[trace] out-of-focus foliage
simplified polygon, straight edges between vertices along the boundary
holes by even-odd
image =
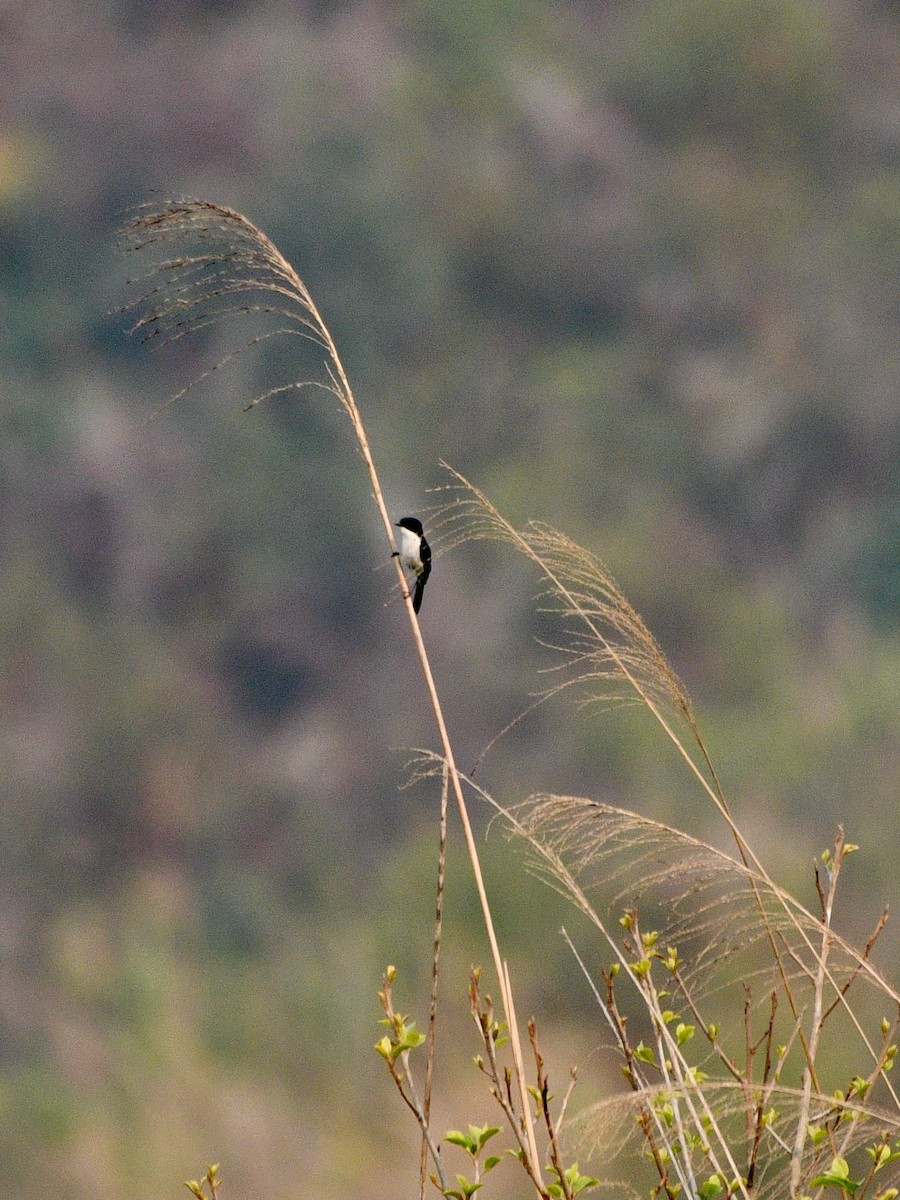
[[[746,835],[789,880],[841,820],[866,853],[858,929],[892,896],[899,661],[897,266],[898,31],[892,6],[783,0],[368,4],[41,1],[0,11],[0,392],[0,701],[0,1191],[24,1198],[174,1189],[205,1158],[220,1160],[231,1195],[295,1196],[302,1190],[381,1196],[395,1166],[379,1145],[397,1114],[372,1104],[374,988],[388,958],[424,979],[429,954],[431,793],[397,789],[407,748],[432,739],[367,491],[343,418],[312,392],[239,413],[252,394],[318,369],[279,344],[240,358],[146,429],[140,421],[232,346],[228,333],[210,333],[155,356],[123,336],[124,265],[113,249],[125,209],[154,192],[199,194],[242,209],[270,234],[304,277],[342,348],[396,512],[426,509],[444,457],[477,482],[513,521],[544,517],[605,558],[692,692],[701,724]],[[528,701],[544,658],[528,579],[476,546],[437,559],[422,619],[464,766]],[[691,828],[711,815],[685,805],[682,769],[635,713],[585,721],[552,704],[521,723],[478,768],[505,799],[542,787],[604,796]],[[544,912],[522,923],[518,874],[495,847],[494,877],[511,898],[507,950],[536,985],[519,1007],[541,1010],[572,1045],[580,1000]],[[458,928],[478,930],[460,894]]]

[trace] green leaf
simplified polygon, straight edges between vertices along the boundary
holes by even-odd
[[[387,1035],[374,1045],[375,1050],[387,1060],[393,1062],[396,1057],[391,1039]]]
[[[867,1148],[867,1152],[874,1164],[873,1174],[875,1173],[890,1163],[900,1159],[900,1151],[891,1151],[888,1144],[886,1142],[879,1143]]]
[[[415,1028],[415,1023],[411,1022],[408,1024],[404,1023],[397,1032],[396,1040],[401,1050],[413,1049],[423,1044],[426,1040],[426,1036]]]
[[[584,1190],[599,1186],[600,1182],[599,1178],[579,1175],[575,1178],[569,1180],[571,1189],[573,1194],[577,1194]]]
[[[469,1128],[470,1132],[477,1135],[478,1143],[478,1149],[481,1150],[488,1140],[500,1132],[500,1127],[492,1127],[486,1126],[482,1127],[478,1127],[470,1125]]]
[[[663,961],[667,969],[673,973],[675,973],[681,965],[682,962],[675,947],[668,947],[666,955]]]
[[[550,1195],[556,1200],[561,1200],[566,1194],[566,1190],[561,1186],[564,1178],[569,1195],[576,1195],[582,1191],[599,1185],[600,1180],[594,1177],[582,1175],[579,1170],[577,1161],[565,1170],[562,1176],[556,1167],[550,1167],[551,1172],[555,1174],[561,1182],[549,1184],[547,1189]]]
[[[449,1130],[444,1136],[445,1141],[463,1148],[471,1153],[472,1148],[472,1144],[471,1140],[467,1134],[456,1130]]]
[[[461,1147],[475,1160],[488,1140],[500,1132],[500,1128],[489,1126],[480,1127],[470,1124],[466,1132],[451,1130],[445,1134],[444,1140],[449,1143]]]
[[[852,1196],[861,1185],[861,1181],[852,1180],[849,1175],[849,1165],[846,1160],[837,1156],[832,1162],[829,1170],[811,1181],[811,1187],[835,1187],[843,1190]]]
[[[679,1023],[676,1027],[675,1033],[677,1044],[682,1045],[693,1037],[695,1032],[695,1026],[691,1024]]]
[[[454,1191],[453,1195],[461,1197],[461,1200],[465,1200],[472,1195],[483,1186],[480,1182],[475,1182],[468,1180],[463,1174],[457,1174],[456,1179],[459,1186],[459,1192]]]
[[[655,1061],[653,1048],[648,1046],[641,1039],[634,1051],[634,1057],[643,1062],[653,1065]]]
[[[699,1196],[705,1200],[709,1197],[716,1195],[723,1191],[725,1186],[724,1181],[719,1174],[714,1173],[703,1183],[699,1186],[698,1191]]]

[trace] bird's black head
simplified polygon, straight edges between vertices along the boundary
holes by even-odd
[[[397,526],[408,530],[419,536],[423,536],[423,528],[422,523],[418,518],[407,516],[401,518],[396,524]]]

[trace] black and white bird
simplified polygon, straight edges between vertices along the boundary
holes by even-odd
[[[419,612],[425,586],[431,571],[431,550],[424,536],[422,523],[418,518],[406,516],[400,519],[395,526],[400,529],[399,540],[399,557],[403,569],[417,576],[413,596],[413,606],[415,613]]]

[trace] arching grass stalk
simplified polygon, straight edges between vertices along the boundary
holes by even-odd
[[[137,281],[142,293],[128,308],[142,312],[130,331],[167,344],[229,315],[261,314],[278,318],[286,324],[249,340],[201,374],[167,402],[164,409],[241,352],[270,337],[290,334],[312,342],[324,352],[328,382],[307,379],[276,387],[249,401],[248,408],[277,393],[319,386],[333,395],[349,418],[367,471],[372,493],[391,551],[396,551],[393,528],[362,418],[334,340],[304,282],[270,239],[240,212],[205,201],[186,199],[142,207],[122,232],[127,251],[173,252]],[[430,662],[399,559],[394,559],[395,567],[457,808],[475,881],[507,1023],[534,1177],[542,1178],[507,965],[501,956],[479,859],[454,754]]]

